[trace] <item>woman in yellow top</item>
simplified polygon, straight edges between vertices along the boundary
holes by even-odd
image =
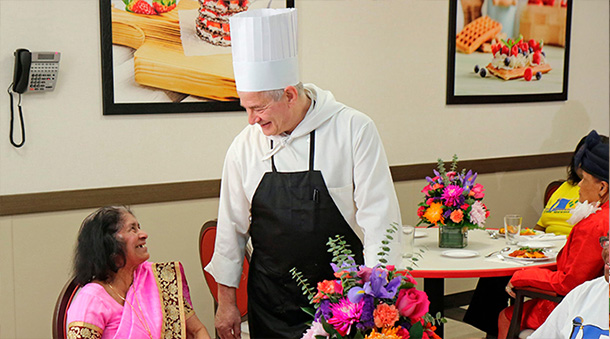
[[[573,154],[570,164],[567,169],[568,176],[566,181],[554,192],[548,201],[534,229],[559,235],[568,235],[574,226],[566,222],[571,216],[570,212],[578,202],[579,196],[579,188],[578,184],[581,179],[581,174],[579,169],[574,167],[574,155],[582,145],[586,136],[579,142]],[[607,142],[608,137],[600,135],[603,142]]]

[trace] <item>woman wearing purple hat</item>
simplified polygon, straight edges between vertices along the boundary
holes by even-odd
[[[579,183],[579,202],[572,212],[572,216],[568,221],[574,225],[566,244],[559,253],[557,257],[557,271],[535,267],[522,270],[515,273],[506,287],[506,292],[514,298],[513,287],[532,287],[544,290],[553,291],[560,295],[565,295],[578,285],[602,275],[604,263],[598,252],[590,250],[597,247],[600,237],[608,236],[609,218],[608,200],[609,194],[608,176],[609,158],[609,147],[607,139],[603,140],[594,129],[586,138],[584,143],[575,155],[575,162],[582,171],[582,179]],[[547,300],[533,299],[524,304],[523,320],[521,324],[522,329],[526,328],[535,329],[542,324],[557,304]],[[500,312],[498,323],[498,338],[505,338],[513,311],[512,306]]]

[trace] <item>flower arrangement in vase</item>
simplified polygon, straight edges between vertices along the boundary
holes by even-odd
[[[362,339],[441,339],[434,333],[435,323],[446,322],[438,313],[435,319],[428,312],[430,303],[425,292],[419,291],[414,287],[417,283],[407,270],[400,270],[392,265],[379,264],[373,267],[358,266],[353,259],[353,254],[340,235],[334,239],[330,238],[327,244],[333,255],[332,265],[335,279],[318,282],[316,288],[311,287],[306,279],[294,268],[290,271],[308,298],[313,307],[302,309],[314,318],[311,324],[301,339],[345,338]],[[399,228],[395,225],[385,233],[389,241]],[[381,250],[388,252],[389,248]]]
[[[433,170],[435,177],[426,177],[427,185],[420,191],[425,194],[423,201],[418,204],[417,214],[420,220],[417,225],[424,223],[430,226],[439,226],[439,247],[455,247],[459,248],[467,246],[467,230],[484,228],[484,223],[490,213],[486,206],[481,202],[485,195],[483,185],[475,183],[478,174],[464,168],[461,173],[457,172],[458,155],[454,155],[449,173],[445,170],[445,162],[438,158],[437,170]]]

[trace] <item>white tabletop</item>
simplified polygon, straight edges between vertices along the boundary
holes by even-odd
[[[410,266],[414,269],[411,273],[414,277],[431,278],[463,278],[508,276],[519,270],[529,267],[543,267],[552,269],[556,267],[555,258],[543,261],[530,262],[525,264],[509,259],[501,260],[497,257],[497,253],[488,258],[484,257],[489,253],[500,250],[508,246],[503,236],[494,240],[486,230],[472,230],[468,232],[468,245],[462,250],[474,251],[478,253],[475,257],[461,258],[447,257],[441,253],[455,249],[438,247],[438,228],[433,228],[417,228],[415,233],[425,236],[415,238],[415,251],[422,254],[414,267],[406,260],[402,261],[404,266]],[[554,245],[551,249],[556,253],[562,248],[566,241],[564,236],[554,240],[547,240],[543,242]],[[518,245],[512,245],[511,249],[518,249]],[[424,252],[418,252],[422,248]],[[526,240],[527,236],[522,238]]]

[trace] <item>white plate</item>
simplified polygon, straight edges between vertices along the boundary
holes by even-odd
[[[420,230],[415,230],[414,237],[416,238],[420,238],[427,237],[427,232]]]
[[[550,248],[555,247],[555,244],[551,243],[552,242],[540,241],[527,241],[523,242],[518,242],[517,245],[521,247],[539,248],[542,249]]]
[[[505,258],[510,260],[523,261],[547,261],[553,259],[557,256],[556,252],[552,250],[544,250],[544,254],[548,257],[544,258],[522,258],[512,257],[508,255],[518,248],[515,249],[511,249],[507,251],[500,252],[501,255]]]
[[[447,250],[442,252],[441,255],[448,257],[457,258],[469,258],[478,256],[479,254],[478,252],[470,250],[461,250],[457,249],[459,250]]]

